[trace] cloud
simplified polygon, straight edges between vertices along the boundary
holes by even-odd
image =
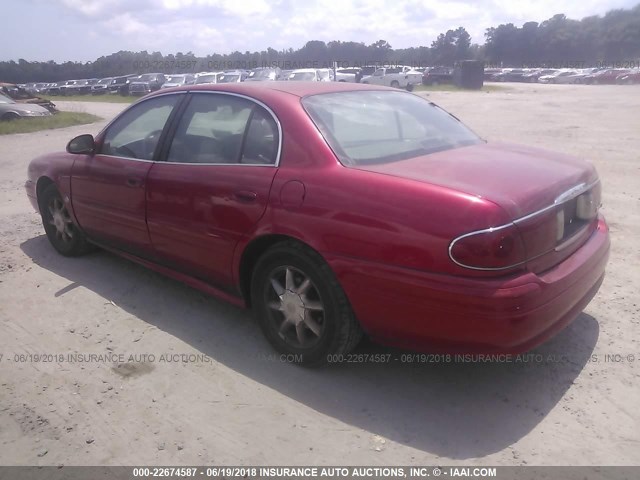
[[[189,9],[195,7],[200,9],[205,8],[218,9],[226,14],[242,16],[263,15],[270,13],[270,6],[263,0],[172,0],[163,0],[161,3],[164,8],[173,12]]]
[[[50,25],[51,16],[55,15],[56,29],[44,28],[30,31],[29,42],[11,42],[13,28],[8,17],[9,28],[0,29],[0,41],[11,58],[38,57],[55,54],[57,58],[89,60],[120,50],[144,50],[171,53],[192,51],[198,56],[235,51],[260,51],[270,47],[279,49],[300,47],[310,40],[363,42],[369,44],[381,39],[387,40],[394,48],[428,46],[439,34],[461,26],[465,27],[475,43],[484,43],[484,33],[486,28],[509,22],[519,25],[530,20],[541,22],[559,12],[577,20],[587,15],[602,14],[613,8],[633,7],[637,0],[597,0],[541,0],[534,2],[514,2],[510,0],[430,0],[308,0],[304,2],[289,0],[27,0],[16,3],[9,15],[19,19],[27,16],[31,21],[44,26]],[[83,36],[92,42],[76,42]]]
[[[61,3],[70,10],[90,18],[98,18],[112,15],[113,14],[118,15],[126,10],[129,5],[123,0],[62,0]]]
[[[149,34],[154,30],[150,26],[140,21],[129,13],[122,13],[124,14],[119,14],[105,21],[104,24],[106,28],[119,34],[128,36],[132,35]]]

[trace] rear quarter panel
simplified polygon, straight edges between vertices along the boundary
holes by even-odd
[[[283,131],[283,148],[280,166],[274,180],[267,209],[264,215],[254,228],[237,246],[234,257],[234,273],[238,275],[242,253],[249,242],[256,238],[272,234],[286,235],[300,240],[325,256],[342,256],[444,274],[486,276],[485,272],[471,272],[454,264],[448,257],[448,245],[459,234],[508,222],[508,213],[492,202],[451,189],[374,172],[368,172],[342,166],[300,104],[300,98],[294,97],[284,104],[281,99],[262,98],[274,111],[280,120]],[[296,182],[300,197],[298,202],[292,202],[288,195],[292,182]]]

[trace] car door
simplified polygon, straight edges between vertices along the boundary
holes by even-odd
[[[157,144],[172,112],[183,95],[173,94],[150,98],[131,107],[109,125],[103,135],[97,141],[96,154],[77,157],[72,168],[71,189],[72,206],[79,224],[89,237],[99,242],[140,255],[147,256],[152,250],[145,217],[145,195],[147,174],[152,165]]]
[[[232,257],[237,243],[258,221],[265,211],[279,156],[281,136],[279,123],[272,112],[260,103],[241,96],[220,92],[191,93],[179,121],[175,123],[171,141],[166,145],[164,154],[165,160],[153,163],[147,179],[147,223],[156,254],[160,261],[173,268],[223,288],[232,284]]]
[[[383,78],[385,74],[385,70],[384,68],[380,68],[380,69],[375,70],[373,74],[369,79],[369,83],[373,84],[382,85],[384,81],[383,82]]]

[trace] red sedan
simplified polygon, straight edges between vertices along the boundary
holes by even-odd
[[[294,355],[301,363],[316,364],[354,349],[364,332],[379,342],[410,348],[455,352],[521,352],[536,346],[572,321],[595,295],[602,281],[609,250],[608,229],[599,211],[601,188],[595,169],[585,161],[535,148],[484,142],[448,113],[420,96],[390,88],[335,82],[260,82],[173,88],[146,96],[119,115],[95,138],[85,134],[70,140],[66,151],[33,159],[28,169],[27,194],[42,217],[44,228],[53,247],[63,255],[79,255],[95,244],[240,306],[251,306],[267,338],[278,351]]]

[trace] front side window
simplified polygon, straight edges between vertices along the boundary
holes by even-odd
[[[456,119],[435,105],[424,99],[410,93],[381,91],[352,91],[314,95],[304,98],[302,104],[339,159],[345,166],[388,163],[482,142],[477,136]]]
[[[167,160],[171,162],[215,164],[275,164],[279,139],[276,123],[268,112],[260,106],[246,99],[230,95],[216,94],[194,94],[183,114],[172,142]]]
[[[99,153],[105,155],[109,155],[144,160],[152,160],[161,134],[168,119],[173,109],[182,95],[166,95],[150,99],[134,106],[119,117],[109,126]]]

